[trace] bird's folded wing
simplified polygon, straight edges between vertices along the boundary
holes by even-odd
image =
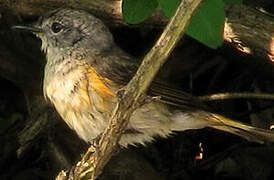
[[[106,52],[100,57],[97,56],[97,59],[100,58],[97,65],[93,63],[93,65],[98,72],[100,74],[116,84],[118,85],[115,87],[121,87],[127,84],[135,74],[139,64],[138,61],[133,58],[118,48],[115,48],[115,50]],[[147,95],[152,96],[160,96],[159,101],[164,103],[175,107],[179,109],[187,110],[200,109],[207,109],[199,100],[189,94],[186,93],[166,81],[164,81],[158,77],[156,77],[151,84],[147,92]],[[117,89],[114,89],[115,92]]]
[[[173,87],[169,84],[162,81],[158,81],[156,78],[151,84],[148,90],[147,94],[151,96],[159,96],[161,102],[166,103],[164,104],[170,105],[176,108],[184,110],[207,110],[208,108],[201,102],[196,98],[189,94],[177,88]]]

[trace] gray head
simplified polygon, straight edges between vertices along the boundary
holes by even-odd
[[[65,51],[74,49],[76,50],[80,48],[83,49],[92,49],[97,52],[99,52],[110,48],[113,42],[112,36],[108,29],[101,20],[84,11],[79,10],[65,9],[57,9],[59,10],[52,11],[47,14],[39,19],[36,23],[31,26],[15,26],[12,28],[19,29],[28,30],[32,32],[38,36],[42,41],[42,48],[46,53],[55,52]]]

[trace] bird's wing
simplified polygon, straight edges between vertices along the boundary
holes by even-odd
[[[137,60],[134,59],[119,49],[118,48],[114,50],[113,49],[109,52],[104,52],[107,54],[103,54],[97,64],[92,64],[98,72],[100,74],[104,77],[119,85],[116,87],[121,87],[127,84],[133,76],[134,76],[139,64]],[[201,102],[194,97],[171,85],[171,84],[156,77],[154,81],[151,84],[147,92],[148,96],[159,96],[159,101],[174,107],[185,110],[202,109],[207,109]],[[111,53],[116,52],[113,54]],[[118,89],[113,89],[116,90]]]
[[[198,110],[208,110],[208,108],[201,102],[198,99],[191,95],[177,88],[166,82],[162,81],[160,81],[156,78],[151,84],[148,90],[147,94],[151,96],[158,96],[160,97],[160,101],[175,108],[176,108],[187,111],[195,109]]]

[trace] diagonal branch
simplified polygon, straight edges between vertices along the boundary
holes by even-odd
[[[142,95],[143,95],[160,68],[162,66],[180,38],[183,34],[193,14],[203,0],[186,0],[182,1],[175,14],[152,49],[144,58],[140,67],[131,81],[123,89],[118,92],[119,101],[110,121],[108,126],[99,141],[98,146],[92,145],[82,159],[73,170],[73,172],[69,178],[78,179],[88,176],[95,180],[101,172],[103,168],[111,157],[117,146],[119,140],[128,123],[131,114],[139,105]],[[65,179],[66,174],[63,170],[56,179]]]

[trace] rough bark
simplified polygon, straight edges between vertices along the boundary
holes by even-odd
[[[226,12],[227,16],[224,31],[224,37],[225,41],[229,43],[240,51],[241,51],[247,54],[253,54],[257,56],[262,57],[271,61],[274,62],[274,20],[273,16],[268,15],[261,12],[257,10],[243,5],[239,6],[235,4],[234,6],[230,6],[226,8]]]

